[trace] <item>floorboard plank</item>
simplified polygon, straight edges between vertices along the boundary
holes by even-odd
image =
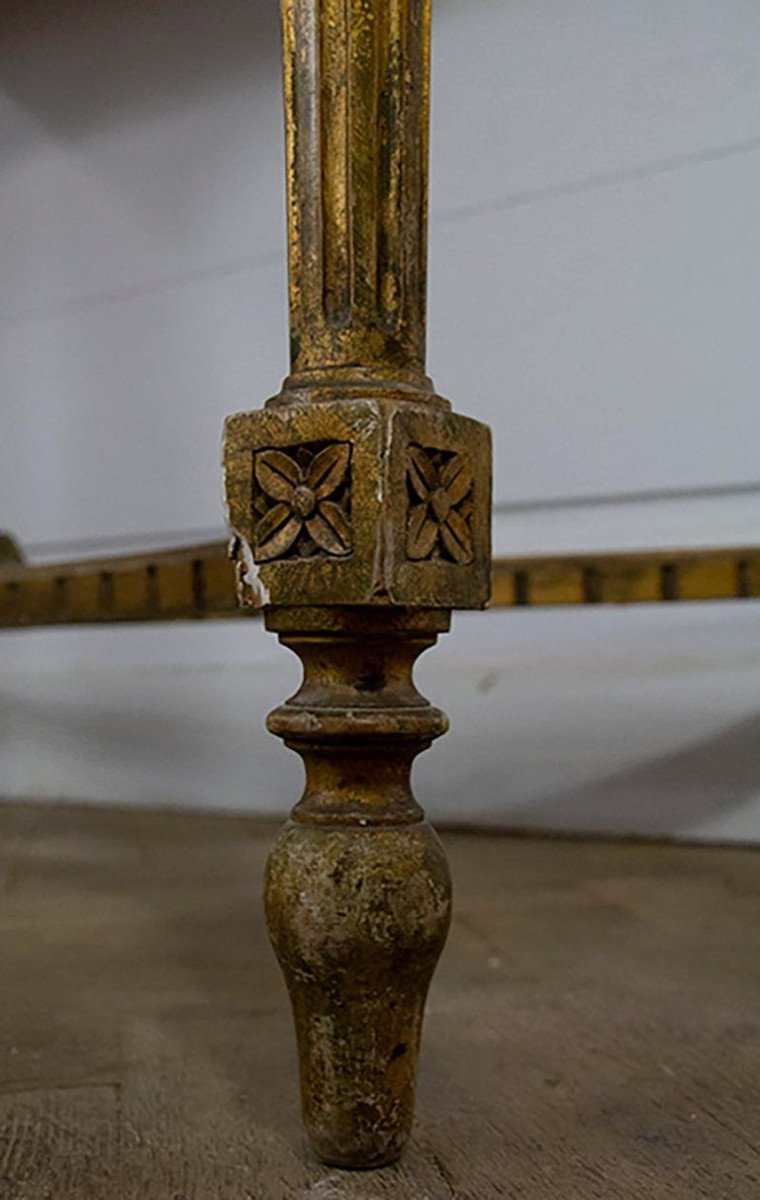
[[[369,1175],[346,1174],[320,1167],[305,1145],[297,1110],[295,1055],[284,989],[266,938],[259,896],[263,866],[275,825],[254,819],[93,808],[1,805],[0,812],[0,1182],[1,1200],[355,1200],[491,1200],[634,1200],[750,1200],[760,1192],[760,850],[573,841],[456,833],[445,836],[456,886],[456,920],[430,996],[414,1139],[400,1165]]]

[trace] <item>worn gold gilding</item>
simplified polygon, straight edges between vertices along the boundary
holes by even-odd
[[[307,787],[270,859],[265,896],[270,932],[290,991],[299,1046],[304,1119],[316,1152],[330,1164],[376,1167],[397,1158],[411,1127],[416,1064],[425,994],[449,925],[450,887],[444,855],[409,788],[411,761],[447,728],[445,718],[416,692],[412,679],[413,660],[447,628],[449,608],[484,606],[490,590],[490,435],[482,424],[454,414],[425,375],[425,353],[429,4],[426,0],[283,0],[291,356],[291,375],[262,411],[229,418],[225,442],[226,489],[243,603],[265,606],[267,625],[302,659],[305,675],[301,691],[269,717],[269,728],[303,757]]]

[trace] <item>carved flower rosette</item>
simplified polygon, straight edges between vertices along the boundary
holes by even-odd
[[[255,528],[254,559],[261,562],[287,558],[342,557],[352,553],[349,480],[351,449],[348,443],[329,443],[325,445],[303,445],[290,450],[268,449],[257,452],[254,457],[255,494],[254,513],[258,519]]]
[[[471,526],[473,475],[470,459],[467,454],[430,450],[412,444],[408,451],[407,481],[410,500],[407,528],[407,557],[412,560],[442,560],[464,565],[473,562],[474,550]]]

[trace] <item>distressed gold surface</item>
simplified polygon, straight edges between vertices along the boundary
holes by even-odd
[[[294,454],[300,446],[345,444],[351,447],[350,510],[351,549],[348,555],[321,554],[302,559],[288,555],[272,561],[268,555],[259,562],[257,574],[263,593],[275,604],[356,604],[389,603],[410,606],[483,607],[490,593],[490,437],[484,425],[444,410],[387,398],[342,400],[331,403],[278,405],[227,420],[225,461],[230,526],[256,559],[257,517],[251,505],[256,454],[273,447]],[[410,496],[408,482],[410,448],[417,446],[467,457],[472,477],[469,526],[473,546],[469,562],[411,560],[408,551],[408,526],[411,510],[421,501]]]
[[[263,411],[230,417],[225,430],[225,474],[230,526],[236,536],[242,595],[249,604],[400,604],[406,606],[484,607],[489,595],[490,529],[490,433],[480,423],[451,413],[449,402],[435,393],[425,373],[426,255],[430,0],[283,0],[291,362],[291,374]],[[318,532],[322,518],[328,521],[310,554],[299,528],[292,495],[272,496],[268,510],[257,503],[257,461],[275,448],[294,462],[312,449],[340,442],[351,446],[349,493],[338,513],[330,496],[322,497],[319,515],[310,517]],[[429,502],[411,494],[406,480],[410,444],[467,457],[475,480],[465,516],[440,517],[442,532],[431,558],[408,553],[413,509]],[[457,551],[456,534],[465,536],[467,554],[441,553],[446,542]],[[306,511],[313,500],[300,492],[295,501]],[[441,497],[429,496],[431,511]]]
[[[306,789],[268,863],[266,903],[269,928],[291,995],[299,1047],[303,1116],[314,1150],[330,1164],[362,1168],[383,1165],[396,1159],[411,1129],[417,1051],[427,988],[447,931],[451,889],[445,859],[409,789],[411,761],[447,728],[446,718],[419,695],[412,682],[412,662],[448,624],[448,609],[484,607],[490,591],[490,434],[482,424],[453,414],[425,374],[426,215],[430,0],[283,0],[290,300],[291,374],[263,411],[232,416],[225,430],[225,486],[242,604],[264,606],[267,623],[305,664],[300,693],[269,715],[268,727],[304,758]]]
[[[19,628],[43,625],[234,618],[260,615],[260,607],[239,605],[236,596],[236,574],[226,543],[221,542],[171,551],[34,566],[15,561],[0,562],[0,628]],[[497,558],[492,563],[492,607],[528,607],[760,599],[760,547],[737,547],[714,550],[686,550],[573,557]],[[124,595],[118,579],[122,571],[141,581],[137,590],[144,603],[124,608],[109,602],[109,589],[103,589],[102,576],[112,576],[114,599]]]
[[[247,611],[239,608],[235,588],[235,572],[226,543],[211,543],[182,549],[34,566],[0,562],[0,628],[29,627],[37,625],[113,623],[135,621],[162,621],[245,616]]]
[[[760,547],[657,550],[616,554],[496,559],[493,564],[492,606],[550,606],[573,604],[615,604],[742,599],[760,598]]]
[[[418,693],[411,678],[414,661],[450,623],[445,611],[333,607],[325,614],[302,608],[267,610],[267,624],[302,660],[305,675],[299,692],[269,716],[268,727],[303,757],[306,773],[304,794],[269,858],[265,891],[267,916],[273,943],[290,991],[299,1048],[303,1115],[313,1147],[324,1160],[337,1166],[374,1167],[396,1159],[409,1133],[413,1115],[415,1072],[426,992],[447,933],[452,892],[445,857],[412,794],[409,775],[414,757],[447,729],[447,719]]]
[[[429,66],[429,3],[422,0],[283,0],[291,339],[293,383],[311,383],[331,372],[336,379],[400,380],[424,391],[431,387],[424,374]]]
[[[425,996],[449,927],[451,889],[444,850],[428,823],[354,830],[349,837],[339,830],[292,823],[284,829],[269,860],[266,883],[266,909],[271,937],[291,995],[298,1040],[303,1110],[313,1147],[324,1161],[336,1166],[381,1166],[396,1160],[409,1134],[413,1117],[416,1069]]]

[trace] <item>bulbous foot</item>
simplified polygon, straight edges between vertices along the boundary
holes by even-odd
[[[397,1159],[409,1135],[413,1117],[416,1068],[426,993],[449,928],[451,889],[447,863],[439,839],[427,823],[344,829],[293,823],[287,824],[268,859],[265,899],[270,935],[290,992],[299,1048],[303,1117],[314,1151],[331,1166],[366,1169],[385,1165]]]

